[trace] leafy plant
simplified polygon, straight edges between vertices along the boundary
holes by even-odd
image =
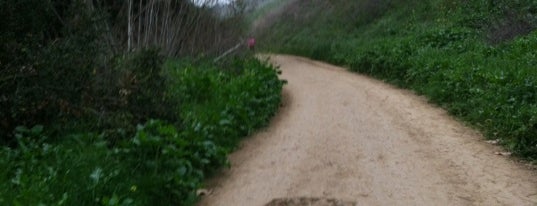
[[[252,58],[234,60],[221,66],[227,69],[221,69],[210,63],[197,64],[183,60],[170,60],[157,77],[166,77],[168,82],[160,93],[181,103],[176,107],[168,108],[169,112],[177,115],[178,122],[163,120],[149,119],[144,123],[137,125],[131,134],[117,127],[114,134],[108,130],[97,133],[75,133],[50,139],[46,126],[38,125],[31,128],[19,126],[15,131],[17,147],[0,147],[0,165],[3,169],[0,173],[0,204],[15,205],[141,205],[155,204],[164,205],[193,205],[197,200],[196,190],[201,187],[204,179],[219,168],[228,164],[226,156],[237,144],[240,139],[252,133],[255,129],[265,125],[278,109],[283,82],[278,79],[277,72],[272,66]],[[144,71],[140,71],[139,77],[152,76]],[[154,101],[148,105],[158,105]],[[122,138],[114,138],[118,134]]]

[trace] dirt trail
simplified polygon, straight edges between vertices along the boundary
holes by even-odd
[[[340,68],[298,57],[276,55],[271,58],[273,63],[281,66],[283,79],[290,81],[284,90],[284,106],[269,128],[244,141],[242,147],[230,156],[232,166],[207,184],[212,193],[203,198],[200,205],[219,206],[262,206],[276,198],[291,197],[310,197],[336,199],[363,205],[537,205],[537,174],[525,166],[506,157],[493,154],[502,148],[485,143],[478,133],[460,124],[442,110],[428,104],[424,99],[404,90],[400,90],[376,80],[350,73]]]

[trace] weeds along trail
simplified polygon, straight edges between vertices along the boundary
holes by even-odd
[[[241,149],[231,155],[231,168],[224,171],[207,184],[211,193],[203,198],[199,205],[223,206],[264,205],[276,198],[295,197],[336,199],[363,205],[537,205],[537,175],[525,166],[503,156],[495,155],[501,148],[485,143],[479,133],[460,124],[441,109],[428,105],[426,100],[411,93],[363,76],[352,74],[340,68],[298,57],[275,55],[270,59],[283,70],[282,77],[289,81],[284,90],[285,101],[279,115],[274,119],[270,127],[244,142]]]

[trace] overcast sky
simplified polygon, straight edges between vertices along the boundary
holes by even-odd
[[[208,4],[210,6],[217,4],[228,4],[232,2],[233,1],[235,0],[190,0],[192,1],[197,5],[201,5]]]

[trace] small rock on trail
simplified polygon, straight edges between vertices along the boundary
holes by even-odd
[[[299,198],[281,198],[272,200],[272,201],[265,205],[266,206],[355,206],[356,204],[357,203],[339,200],[335,199],[317,198],[297,197]]]

